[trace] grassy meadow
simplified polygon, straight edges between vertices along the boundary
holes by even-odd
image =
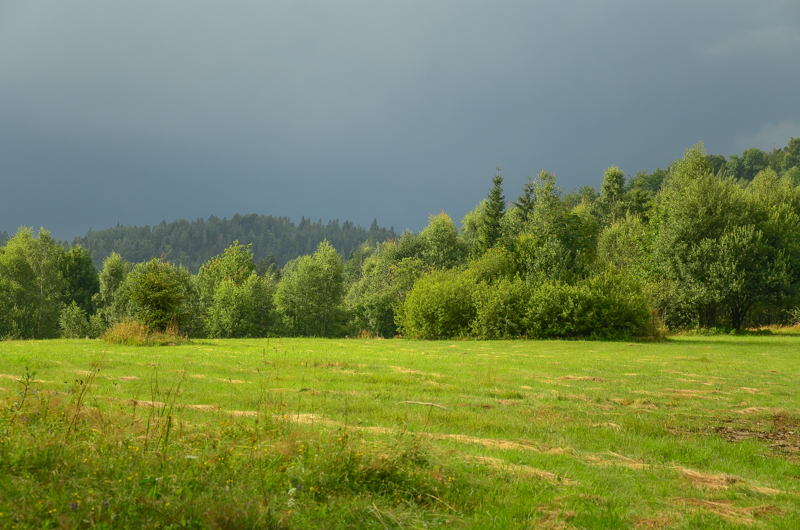
[[[113,346],[97,340],[0,341],[0,528],[787,528],[800,528],[800,337],[791,335],[685,336],[658,343],[556,341],[454,342],[295,339],[197,340],[182,346],[145,347]]]

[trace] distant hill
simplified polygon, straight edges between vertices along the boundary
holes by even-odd
[[[246,245],[251,243],[255,262],[267,258],[271,252],[281,268],[286,262],[299,256],[313,253],[320,242],[327,239],[345,259],[364,242],[371,239],[377,243],[396,236],[393,227],[389,229],[379,227],[376,220],[366,229],[349,221],[340,224],[339,220],[332,220],[325,224],[320,220],[315,222],[303,217],[299,224],[292,223],[289,218],[252,214],[242,215],[238,214],[229,219],[212,216],[206,220],[189,221],[181,219],[170,223],[163,221],[155,226],[122,226],[96,231],[90,231],[83,237],[76,237],[73,242],[91,250],[94,263],[100,268],[105,258],[115,251],[130,262],[142,262],[154,257],[164,256],[172,262],[182,264],[195,273],[204,262],[221,252],[236,240],[241,244]]]

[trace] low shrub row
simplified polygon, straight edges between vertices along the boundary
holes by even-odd
[[[546,280],[536,283],[527,281],[519,276],[501,278],[495,281],[475,281],[469,270],[438,271],[428,275],[418,282],[398,314],[398,323],[404,335],[424,339],[439,339],[468,336],[484,339],[533,338],[586,338],[611,340],[656,335],[657,327],[653,322],[646,298],[638,281],[617,269],[609,268],[599,273],[573,283],[556,280]]]

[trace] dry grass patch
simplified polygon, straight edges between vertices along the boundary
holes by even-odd
[[[776,514],[780,512],[777,507],[769,505],[763,505],[748,507],[736,507],[734,501],[728,500],[708,500],[689,498],[683,498],[681,499],[674,499],[674,502],[683,504],[693,511],[707,511],[731,522],[741,524],[751,524],[755,522],[755,517]]]
[[[746,387],[742,387],[741,390],[743,390],[748,393],[753,394],[758,394],[764,392],[764,391],[759,389]]]
[[[603,466],[616,465],[623,466],[632,469],[640,470],[649,468],[650,466],[642,461],[633,459],[617,453],[609,451],[610,452],[589,455],[585,457],[585,461],[591,465]]]
[[[646,516],[638,516],[633,518],[633,522],[634,528],[645,530],[655,530],[659,529],[672,528],[675,523],[674,517],[664,514],[657,514],[659,515],[644,517]]]
[[[19,376],[17,376],[6,374],[0,374],[0,378],[10,379],[15,381],[16,382],[21,382],[23,378]],[[41,380],[37,379],[33,379],[29,382],[36,383],[45,383],[46,381]]]
[[[766,495],[782,495],[788,492],[767,487],[763,487],[748,485],[748,489]]]
[[[524,477],[530,477],[544,480],[554,485],[563,486],[573,485],[575,482],[563,476],[550,472],[524,465],[513,464],[501,459],[491,457],[473,456],[466,460],[480,463],[494,469],[505,471]]]
[[[674,466],[674,468],[681,473],[682,477],[690,482],[693,486],[716,490],[725,489],[732,485],[738,484],[744,482],[740,478],[722,473],[718,474],[706,474],[687,468],[679,466]]]
[[[742,414],[752,414],[759,413],[764,411],[768,411],[769,409],[761,407],[748,407],[748,408],[737,411],[737,413]]]
[[[592,427],[595,428],[601,427],[604,428],[610,428],[618,430],[621,429],[621,426],[617,424],[610,422],[603,422],[605,423],[600,423],[592,424]]]

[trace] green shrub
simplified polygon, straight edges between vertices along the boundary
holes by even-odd
[[[524,335],[524,320],[531,289],[523,280],[518,277],[513,278],[503,278],[492,284],[484,281],[478,285],[474,296],[476,311],[476,316],[471,326],[473,332],[479,339],[500,339],[515,338]]]
[[[616,269],[609,268],[601,273],[572,285],[556,281],[542,283],[534,289],[528,303],[524,323],[531,338],[575,338],[579,337],[610,340],[634,337],[646,333],[651,319],[647,302],[637,281]]]
[[[404,336],[423,339],[441,339],[468,334],[470,324],[475,317],[476,311],[472,292],[476,285],[464,271],[452,269],[432,272],[419,280],[407,296],[397,315],[398,327]]]
[[[170,264],[154,258],[149,261],[137,264],[127,276],[120,288],[121,296],[125,299],[129,314],[149,328],[164,331],[170,324],[183,322],[186,318],[187,287],[178,269]]]
[[[487,251],[481,256],[470,263],[466,273],[474,282],[486,281],[491,282],[502,277],[514,277],[520,270],[514,254],[505,246],[500,246]]]
[[[206,328],[209,336],[217,338],[260,337],[266,336],[273,312],[272,299],[274,286],[269,279],[258,276],[253,272],[241,285],[236,285],[232,279],[225,279],[218,283],[207,311],[206,320]]]
[[[90,325],[85,312],[74,300],[70,305],[64,307],[61,312],[59,322],[61,330],[62,336],[66,338],[84,338],[89,336]]]
[[[789,315],[789,321],[790,325],[800,325],[800,306],[794,308],[787,311]]]
[[[100,313],[95,313],[89,317],[89,323],[88,338],[98,338],[107,330],[108,326]]]
[[[351,323],[354,333],[364,329],[373,334],[388,338],[395,336],[398,331],[395,316],[409,291],[428,268],[422,260],[415,258],[404,258],[396,262],[388,260],[382,255],[372,255],[365,261],[362,276],[359,281],[353,284],[346,298],[347,307],[352,319]]]
[[[281,317],[285,332],[294,336],[314,336],[325,337],[341,335],[345,318],[345,309],[344,305],[345,287],[344,264],[335,249],[327,241],[323,241],[312,256],[303,256],[288,264],[284,269],[284,275],[275,292],[275,307]]]

